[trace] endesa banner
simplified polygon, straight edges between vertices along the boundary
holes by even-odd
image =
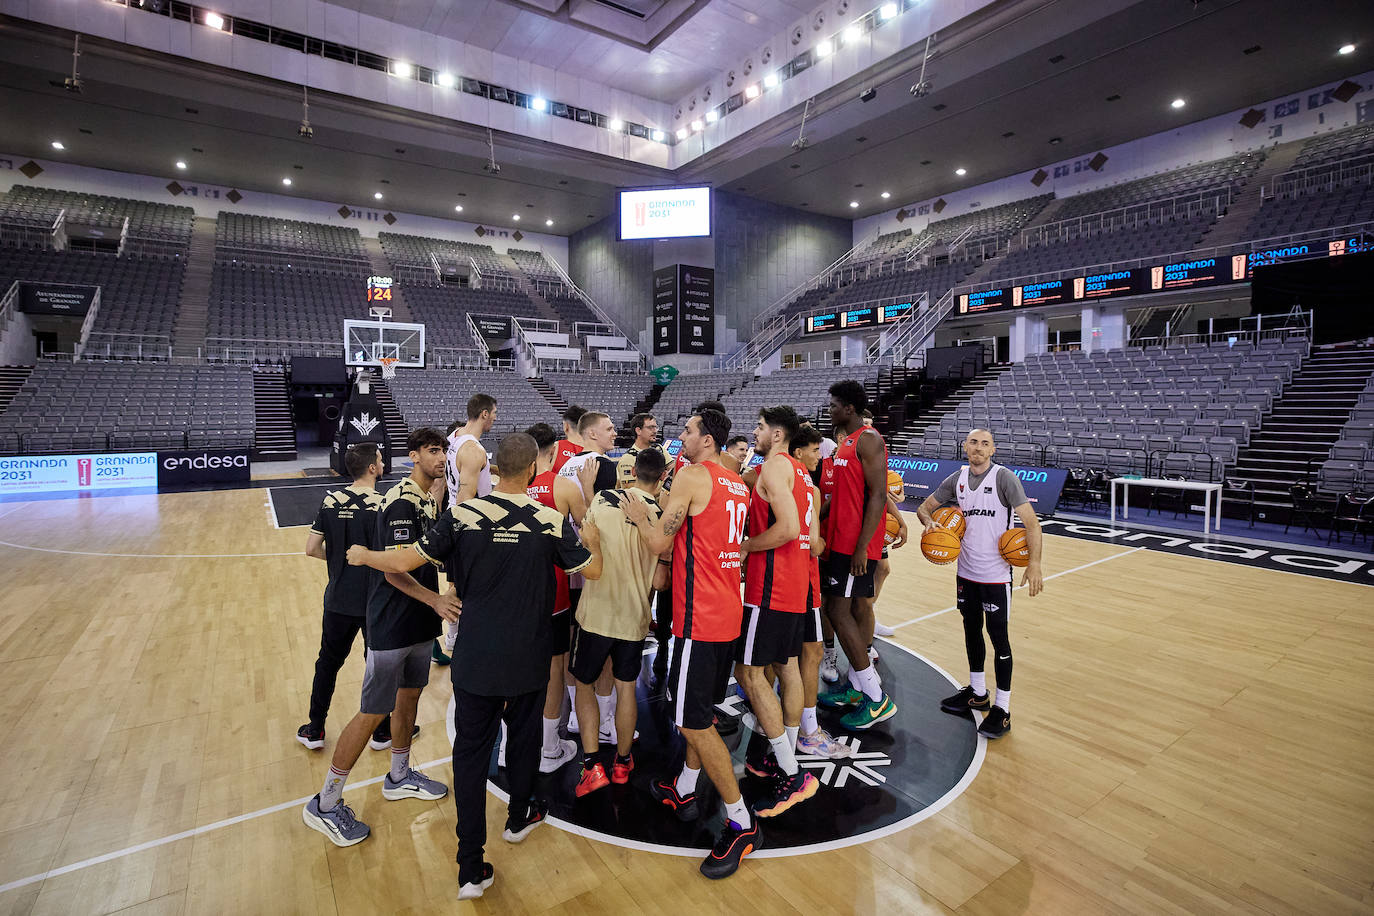
[[[0,458],[0,496],[46,493],[79,493],[92,490],[157,487],[158,481],[158,453],[140,453],[26,456]]]
[[[192,486],[204,483],[233,482],[247,483],[251,479],[249,450],[245,448],[235,449],[196,449],[161,451],[157,453],[157,482],[160,487],[179,487]]]
[[[945,478],[961,469],[966,462],[898,456],[889,456],[889,469],[899,474],[904,480],[906,499],[919,503],[932,493]],[[1051,515],[1055,510],[1068,473],[1064,469],[1023,467],[1004,465],[1021,479],[1025,492],[1035,512],[1042,516]]]

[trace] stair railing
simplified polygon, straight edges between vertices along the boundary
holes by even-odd
[[[832,273],[853,259],[857,253],[869,246],[880,235],[880,227],[875,227],[870,233],[837,259],[815,275],[792,289],[759,313],[753,320],[753,328],[756,333],[762,330],[764,325],[771,322],[777,315],[783,312],[790,303],[803,293],[818,286],[831,284]]]

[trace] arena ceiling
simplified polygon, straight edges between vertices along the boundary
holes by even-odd
[[[298,138],[299,87],[108,41],[83,41],[83,93],[66,93],[60,86],[70,67],[70,33],[0,16],[0,113],[6,153],[52,158],[51,140],[61,135],[69,162],[280,194],[283,175],[295,178],[290,194],[447,218],[462,203],[463,219],[506,227],[518,212],[524,227],[566,235],[612,213],[614,187],[700,180],[747,195],[836,216],[859,217],[1052,163],[1374,68],[1374,6],[1362,0],[1325,0],[1304,5],[1282,0],[1119,0],[1119,11],[1102,17],[1101,0],[1010,0],[987,8],[945,36],[928,72],[932,91],[922,99],[908,93],[918,59],[889,59],[869,73],[817,95],[807,122],[808,147],[795,152],[800,106],[671,172],[508,134],[496,135],[499,176],[486,172],[486,132],[469,125],[346,97],[311,93],[312,141]],[[458,0],[350,0],[357,5],[388,9],[399,20],[443,28]],[[488,0],[488,8],[558,6],[561,13],[515,11],[596,38],[596,31],[557,19],[570,13],[556,0]],[[709,0],[657,43],[660,50],[688,37],[698,19],[742,6]],[[494,29],[454,37],[500,43],[512,34]],[[792,15],[793,4],[777,2],[775,19]],[[1358,45],[1354,55],[1339,56],[1335,49],[1348,41]],[[856,97],[863,87],[878,90],[867,104]],[[191,165],[185,177],[172,168],[179,157]],[[1168,105],[1176,96],[1188,100],[1182,112]],[[731,47],[710,60],[734,59]]]

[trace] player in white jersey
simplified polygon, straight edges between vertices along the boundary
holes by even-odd
[[[493,487],[488,455],[480,440],[494,425],[497,413],[497,402],[492,396],[477,392],[469,400],[466,407],[467,423],[452,429],[447,438],[445,473],[445,487],[448,497],[439,503],[449,509],[466,500],[491,494]],[[446,651],[452,654],[457,625],[452,623],[446,630],[444,641]],[[434,660],[440,664],[448,664],[448,657],[442,654],[436,642],[434,649]]]
[[[1012,654],[1008,631],[1013,569],[1000,554],[998,538],[1013,526],[1013,512],[1025,526],[1029,560],[1022,582],[1033,598],[1044,589],[1041,568],[1042,530],[1018,477],[1007,468],[991,463],[996,443],[989,429],[971,429],[964,443],[968,464],[946,478],[916,510],[926,532],[938,527],[931,513],[944,505],[958,505],[967,522],[957,566],[957,605],[962,617],[970,669],[970,684],[941,702],[942,709],[955,713],[988,710],[978,732],[988,738],[999,738],[1010,729],[1010,690],[1012,671]],[[995,653],[996,699],[990,705],[984,675],[986,651],[983,635],[984,622]]]

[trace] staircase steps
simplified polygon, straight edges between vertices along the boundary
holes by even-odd
[[[528,378],[531,384],[555,410],[560,417],[569,407],[568,402],[559,395],[548,382],[541,377]]]
[[[617,445],[626,446],[633,444],[635,437],[631,422],[635,416],[641,413],[653,413],[653,408],[660,399],[667,387],[655,383],[647,395],[638,401],[630,414],[621,425],[617,437]]]
[[[0,366],[0,414],[4,413],[33,370],[33,366]]]
[[[949,390],[943,397],[937,398],[929,408],[918,413],[916,417],[908,420],[901,429],[890,436],[889,453],[905,454],[907,446],[914,440],[921,438],[927,429],[939,425],[942,420],[970,402],[973,397],[1011,368],[1011,364],[996,364],[985,368],[983,372]]]
[[[386,380],[376,378],[371,381],[371,391],[376,397],[381,409],[390,444],[390,456],[393,466],[398,457],[407,457],[406,442],[409,435],[409,428],[397,404]]]
[[[1257,171],[1244,185],[1239,188],[1226,212],[1203,237],[1207,246],[1222,246],[1250,240],[1250,223],[1261,208],[1263,201],[1261,195],[1277,175],[1289,170],[1298,156],[1304,141],[1294,141],[1277,146],[1268,152],[1265,160]]]
[[[214,262],[216,220],[197,216],[194,221],[181,290],[181,297],[172,332],[173,355],[177,357],[195,357],[204,345],[208,326],[208,309]]]
[[[288,381],[285,372],[277,367],[253,367],[253,382],[255,429],[252,461],[276,461],[295,460],[297,456],[294,423],[292,416]]]

